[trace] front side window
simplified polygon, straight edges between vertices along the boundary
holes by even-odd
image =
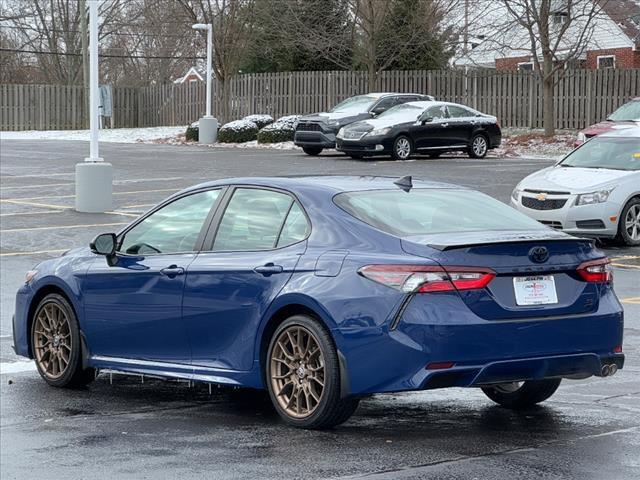
[[[289,194],[253,188],[239,188],[234,193],[221,220],[213,245],[213,251],[238,251],[267,250],[292,244],[305,238],[307,233],[307,219]]]
[[[446,105],[438,105],[429,108],[424,112],[423,118],[431,118],[435,121],[443,119],[448,118],[448,115]]]
[[[220,190],[209,190],[180,198],[165,206],[144,219],[127,232],[121,242],[119,252],[135,255],[163,254],[194,251],[198,237],[209,212],[220,194]]]
[[[388,233],[400,236],[405,236],[444,233],[455,233],[469,231],[512,230],[546,230],[543,225],[499,201],[479,192],[471,190],[439,189],[423,189],[415,188],[407,192],[399,190],[387,190],[352,192],[338,194],[334,200],[336,204],[348,213],[366,223]]]
[[[580,148],[573,151],[566,159],[561,162],[560,166],[565,167],[596,168],[622,170],[631,170],[636,171],[640,170],[640,143],[637,138],[595,137]]]

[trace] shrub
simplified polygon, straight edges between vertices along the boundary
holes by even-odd
[[[298,115],[292,115],[288,116],[282,117],[275,122],[263,128],[258,132],[257,139],[259,143],[276,143],[289,141],[293,141],[295,129],[295,123],[299,117]]]
[[[193,123],[187,127],[185,137],[186,141],[196,141],[196,143],[199,139],[199,122],[195,122]]]
[[[252,122],[244,120],[236,120],[223,125],[219,130],[218,135],[218,142],[225,143],[242,143],[254,140],[256,140],[258,129],[257,125]]]
[[[252,122],[256,124],[259,130],[270,124],[274,123],[274,120],[272,116],[264,114],[253,114],[255,115],[250,115],[243,118],[243,120]]]

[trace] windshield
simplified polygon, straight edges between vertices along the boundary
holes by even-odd
[[[640,170],[640,142],[638,138],[595,137],[573,152],[562,161],[560,165],[564,167],[599,168],[621,170]]]
[[[400,114],[404,116],[410,115],[413,111],[415,119],[422,112],[423,108],[414,105],[406,104],[402,104],[393,107],[384,112],[380,114],[377,118],[388,117],[388,116]]]
[[[607,119],[613,121],[640,121],[640,100],[634,100],[622,106],[612,113]]]
[[[361,95],[359,96],[351,97],[338,104],[329,111],[333,113],[338,112],[364,112],[368,110],[378,98],[373,96],[367,95]]]
[[[545,226],[497,200],[479,192],[470,190],[438,189],[412,189],[408,193],[399,189],[390,190],[351,192],[339,194],[334,199],[335,203],[350,214],[364,222],[388,233],[400,236],[404,236],[472,231],[529,230],[547,230]]]

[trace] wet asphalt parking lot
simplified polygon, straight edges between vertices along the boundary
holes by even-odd
[[[627,312],[624,349],[627,356],[625,368],[613,377],[563,382],[558,392],[542,406],[517,413],[497,407],[476,389],[448,389],[417,393],[380,395],[364,400],[355,415],[343,426],[324,432],[294,430],[283,425],[261,392],[209,389],[207,385],[170,382],[103,372],[87,390],[55,390],[40,380],[32,364],[20,362],[11,349],[11,321],[13,297],[27,270],[39,261],[88,242],[97,233],[118,230],[143,211],[178,189],[206,180],[234,176],[312,174],[412,175],[471,186],[506,202],[514,185],[524,176],[553,162],[545,159],[498,159],[471,160],[466,157],[423,159],[400,163],[387,161],[359,162],[330,153],[314,159],[296,151],[259,150],[132,144],[102,144],[101,155],[115,166],[114,210],[105,214],[83,214],[73,211],[74,165],[88,154],[88,143],[65,141],[1,141],[0,262],[1,279],[0,356],[0,478],[56,479],[61,478],[202,478],[223,479],[248,478],[495,479],[636,479],[640,474],[640,248],[603,247],[615,264],[615,288]]]

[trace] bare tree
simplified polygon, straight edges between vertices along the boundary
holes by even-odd
[[[541,77],[543,88],[543,119],[545,135],[550,136],[555,134],[554,87],[570,67],[578,66],[587,49],[593,45],[594,33],[598,23],[603,17],[603,9],[610,0],[500,0],[491,11],[493,33],[469,55],[476,58],[510,58],[522,57],[529,58],[533,65],[533,70]],[[486,23],[482,28],[487,29]]]
[[[216,90],[217,116],[224,122],[229,120],[231,115],[230,83],[232,78],[237,74],[248,45],[249,37],[251,33],[253,17],[253,0],[177,0],[181,5],[192,23],[213,23],[214,37],[214,48],[213,71],[220,87]]]

